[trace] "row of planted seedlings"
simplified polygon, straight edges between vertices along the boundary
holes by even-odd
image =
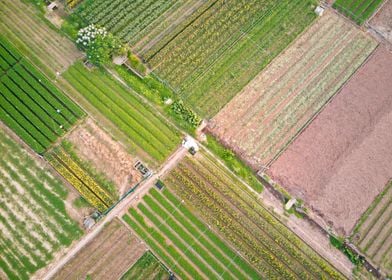
[[[223,219],[227,219],[225,223],[241,220],[233,230],[243,230],[239,236],[246,236],[248,231],[248,243],[253,243],[254,248],[263,248],[266,250],[264,255],[267,260],[271,252],[275,257],[278,256],[282,261],[277,263],[272,262],[276,269],[280,269],[282,263],[294,267],[295,271],[288,271],[300,277],[304,276],[315,275],[322,277],[331,274],[335,277],[339,277],[331,267],[312,251],[311,257],[313,261],[317,262],[317,265],[307,258],[305,253],[300,250],[306,245],[302,242],[286,229],[283,236],[276,230],[276,226],[285,227],[263,208],[257,210],[263,210],[260,214],[251,210],[250,205],[244,203],[227,187],[231,184],[228,180],[223,183],[216,183],[217,178],[213,178],[213,174],[208,174],[208,170],[202,171],[200,166],[191,165],[187,164],[181,168],[181,172],[177,174],[177,180],[182,180],[182,183],[187,183],[189,188],[196,192],[199,196],[203,196],[204,203],[208,201],[211,206],[215,208],[215,212],[221,215],[223,210]],[[252,220],[244,219],[242,214],[251,215]],[[232,205],[238,207],[236,212],[227,205]],[[291,245],[292,241],[296,241],[297,246]],[[288,235],[291,238],[289,243],[286,239]],[[203,172],[201,176],[197,176],[198,172]],[[211,190],[219,188],[219,192]],[[223,200],[222,197],[226,197],[228,201]],[[260,206],[259,204],[253,205],[251,207]],[[309,249],[305,251],[309,254]],[[269,259],[273,262],[273,257]],[[210,164],[210,168],[214,168]],[[219,172],[214,173],[219,175]],[[201,186],[204,186],[202,191]],[[253,237],[258,235],[258,238]],[[199,186],[199,189],[195,186]]]
[[[229,173],[223,171],[221,166],[211,159],[204,157],[198,162],[194,161],[192,167],[195,171],[203,177],[203,179],[211,183],[215,189],[240,210],[246,216],[251,218],[252,222],[256,224],[268,236],[278,244],[283,249],[284,249],[310,271],[318,274],[317,277],[322,277],[324,273],[336,275],[335,270],[321,257],[292,232],[263,206],[252,191],[250,190]],[[209,165],[211,169],[221,170],[221,172],[210,172],[204,167]],[[335,276],[343,276],[338,274]]]
[[[62,177],[63,177],[93,206],[102,213],[106,211],[109,207],[113,205],[115,201],[110,196],[84,169],[75,162],[61,146],[59,146],[54,148],[51,152],[47,153],[45,156],[50,163]]]

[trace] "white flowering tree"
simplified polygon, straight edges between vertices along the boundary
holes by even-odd
[[[82,50],[86,52],[89,61],[96,65],[102,65],[108,63],[111,59],[111,55],[121,55],[127,52],[127,50],[125,46],[121,44],[120,40],[111,34],[107,32],[105,28],[95,26],[93,24],[79,30],[78,35],[76,41],[77,46]]]

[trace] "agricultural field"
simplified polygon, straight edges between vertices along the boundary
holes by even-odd
[[[4,0],[0,2],[0,33],[14,44],[26,56],[37,66],[48,75],[55,77],[56,72],[62,72],[77,59],[83,55],[70,40],[60,34],[46,23],[42,19],[38,14],[39,12],[31,5],[25,3],[20,0]]]
[[[255,279],[259,278],[259,274],[232,249],[226,244],[212,231],[209,226],[203,223],[194,215],[190,211],[188,207],[184,204],[169,191],[165,189],[161,192],[153,188],[143,199],[136,208],[131,208],[127,214],[123,218],[149,246],[160,259],[177,275],[183,279]]]
[[[92,107],[90,114],[96,119],[104,119],[109,120],[112,124],[108,127],[114,129],[126,137],[115,137],[125,141],[135,154],[156,166],[161,163],[173,152],[180,142],[180,137],[179,133],[151,108],[140,100],[131,90],[126,88],[107,73],[102,70],[97,69],[89,71],[83,64],[78,62],[67,70],[63,75],[72,88],[69,92],[74,95],[76,99],[84,104],[89,103],[85,107],[87,111]],[[118,136],[114,131],[113,135]]]
[[[359,249],[384,271],[389,275],[392,275],[392,181],[390,181],[385,188],[385,189],[375,200],[361,218],[354,229],[352,238]]]
[[[382,35],[388,42],[392,44],[392,1],[390,0],[386,0],[384,5],[382,7],[377,13],[370,21],[369,24],[377,33]]]
[[[145,253],[146,248],[136,236],[118,219],[114,219],[90,242],[77,253],[52,279],[56,280],[69,279],[118,279]]]
[[[194,215],[201,217],[210,227],[235,248],[237,254],[245,258],[259,274],[258,278],[273,279],[277,278],[294,279],[345,279],[340,273],[301,240],[263,206],[255,193],[242,184],[239,180],[228,172],[225,168],[204,152],[199,152],[195,157],[187,156],[164,180],[168,189],[180,198],[176,201],[184,201],[181,205],[187,205]],[[137,211],[132,209],[131,216],[143,210],[144,206]]]
[[[166,81],[201,116],[210,117],[216,113],[262,69],[311,23],[316,16],[313,11],[317,2],[313,0],[299,1],[251,1],[228,0],[192,1],[160,1],[143,1],[143,5],[138,5],[139,1],[132,1],[133,6],[126,1],[110,1],[112,5],[107,5],[107,0],[91,2],[87,1],[80,8],[79,16],[87,21],[103,25],[132,45],[134,49],[160,78]],[[120,6],[127,4],[127,8]],[[128,7],[132,12],[127,12]]]
[[[379,6],[384,0],[336,0],[332,6],[346,16],[350,18],[355,22],[360,25],[364,23],[368,18],[372,16]]]
[[[109,190],[116,199],[142,180],[142,175],[134,166],[136,162],[135,158],[128,154],[124,147],[116,141],[94,122],[92,119],[88,118],[83,124],[79,126],[67,135],[67,140],[72,147],[77,158],[78,158],[83,162],[83,166],[100,173],[106,178],[103,179],[113,182],[113,188]]]
[[[175,0],[163,1],[153,1],[155,0],[135,1],[132,0],[122,1],[101,0],[95,1],[88,0],[83,2],[72,15],[78,18],[84,25],[93,24],[101,26],[105,26],[107,30],[132,45],[143,38],[151,28],[159,24],[161,20],[171,15],[178,16],[178,12],[182,11],[184,6],[192,6],[191,1],[187,0],[173,1]],[[199,0],[195,2],[203,2]]]
[[[253,80],[228,104],[210,122],[208,130],[224,144],[229,147],[246,162],[256,170],[269,166],[274,159],[285,149],[296,136],[336,93],[366,59],[375,48],[377,44],[362,32],[332,12],[327,12],[320,18],[287,49]]]
[[[121,277],[121,280],[169,280],[169,273],[165,268],[153,254],[149,250]]]
[[[89,204],[93,206],[102,213],[112,206],[118,197],[109,191],[111,189],[105,188],[105,184],[99,184],[95,178],[86,170],[83,163],[78,161],[78,159],[74,157],[72,150],[63,143],[63,144],[56,147],[44,156],[58,173],[74,187]]]
[[[69,205],[64,205],[68,195],[68,189],[44,167],[42,162],[33,158],[29,153],[7,135],[4,130],[0,129],[0,149],[1,153],[0,162],[0,247],[1,254],[0,263],[0,278],[4,279],[4,275],[10,279],[29,279],[35,272],[44,267],[53,259],[55,254],[68,246],[82,235],[82,231],[74,220],[68,215]]]
[[[356,223],[375,198],[383,189],[387,181],[391,179],[392,161],[392,97],[391,93],[392,83],[391,75],[392,67],[392,53],[380,45],[366,63],[355,74],[330,103],[272,165],[266,173],[277,183],[282,186],[294,196],[300,198],[343,236],[347,236],[352,230]]]
[[[86,114],[50,82],[33,66],[4,38],[0,36],[0,119],[19,135],[32,149],[41,154],[50,147],[52,143],[62,136],[74,125],[77,120]]]

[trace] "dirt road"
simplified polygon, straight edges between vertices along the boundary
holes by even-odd
[[[94,226],[92,230],[85,235],[77,244],[68,251],[64,257],[57,262],[52,264],[48,271],[43,279],[48,280],[52,278],[55,274],[60,269],[74,256],[85,246],[97,236],[100,231],[104,228],[104,226],[116,217],[121,217],[128,210],[130,206],[146,193],[147,193],[152,186],[155,180],[156,180],[172,169],[183,158],[187,152],[185,148],[181,146],[174,152],[172,156],[168,159],[160,170],[142,183],[136,190],[136,191],[116,205],[98,224]],[[31,279],[39,279],[34,277]]]

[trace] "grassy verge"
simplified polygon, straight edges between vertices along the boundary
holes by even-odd
[[[142,280],[146,279],[167,280],[169,277],[169,273],[154,255],[149,251],[148,251],[121,277],[121,280]]]
[[[207,135],[207,143],[205,144],[210,151],[211,151],[222,160],[229,169],[234,173],[241,178],[255,190],[256,192],[261,193],[264,187],[261,183],[257,178],[252,169],[243,162],[230,150],[226,148],[222,145],[211,135]]]

